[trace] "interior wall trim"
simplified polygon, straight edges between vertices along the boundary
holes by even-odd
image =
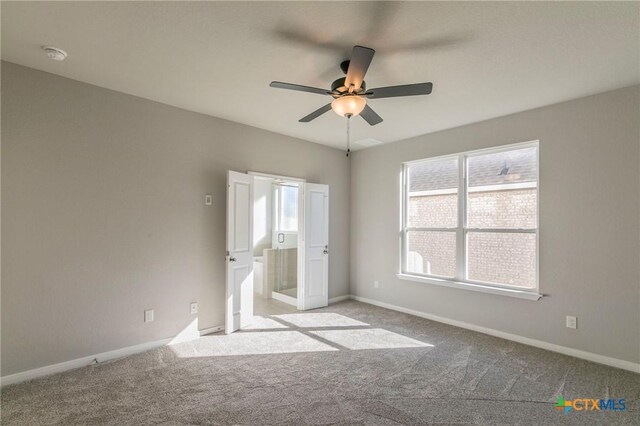
[[[200,336],[204,336],[210,334],[222,331],[224,330],[224,325],[218,325],[220,326],[216,326],[199,330],[199,334]]]
[[[87,366],[97,362],[99,363],[139,353],[164,346],[170,343],[175,337],[171,337],[165,339],[139,344],[97,354],[90,355],[72,360],[46,366],[17,373],[5,376],[0,378],[0,386],[5,386],[75,369]],[[224,330],[224,326],[216,326],[199,330],[200,337],[201,336]],[[344,295],[329,299],[329,304],[335,303],[350,299],[351,295]]]
[[[550,343],[480,326],[435,315],[375,300],[354,295],[344,295],[329,299],[330,304],[336,303],[351,299],[361,302],[435,321],[497,337],[523,344],[551,351],[597,363],[633,372],[640,373],[640,363],[636,363]],[[5,386],[22,382],[87,366],[93,364],[97,361],[99,363],[147,351],[167,345],[174,339],[172,337],[164,339],[126,347],[34,369],[5,376],[0,378],[0,386]],[[199,330],[202,335],[222,330],[224,326],[217,326],[207,329]]]
[[[354,295],[349,296],[354,300],[388,309],[443,323],[512,341],[523,344],[578,358],[597,363],[638,373],[640,373],[640,364],[576,349],[522,336],[464,322],[434,315],[419,311],[375,300]]]
[[[92,364],[99,363],[143,352],[167,345],[173,340],[173,337],[165,339],[143,343],[114,350],[92,355],[90,355],[72,360],[46,366],[17,373],[5,376],[0,378],[0,386],[5,386],[26,381],[87,366]]]
[[[344,296],[339,296],[332,298],[330,298],[328,302],[330,305],[336,303],[347,300],[349,300],[353,297],[350,295],[342,295]]]

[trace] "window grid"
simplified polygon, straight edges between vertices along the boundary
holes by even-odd
[[[403,168],[401,214],[402,223],[401,232],[401,273],[429,278],[444,279],[464,283],[515,289],[526,291],[538,291],[539,285],[539,240],[538,236],[539,230],[539,146],[537,141],[506,146],[432,158],[404,163]],[[536,228],[491,228],[467,227],[468,220],[467,216],[468,176],[468,159],[474,156],[505,152],[521,149],[529,147],[536,148],[536,178],[534,187],[536,191]],[[468,233],[479,232],[510,234],[536,234],[536,245],[535,286],[531,288],[516,285],[472,280],[468,278]],[[458,186],[457,190],[458,210],[458,222],[456,228],[416,227],[408,226],[409,222],[408,211],[409,192],[410,184],[409,168],[413,165],[431,161],[439,161],[457,158],[458,172]],[[417,273],[408,271],[408,233],[414,231],[449,232],[456,232],[456,275],[452,277],[434,274]]]

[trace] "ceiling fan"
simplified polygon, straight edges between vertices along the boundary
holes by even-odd
[[[371,126],[378,124],[384,120],[367,104],[367,99],[374,99],[420,95],[427,95],[432,93],[432,82],[375,88],[367,90],[364,78],[375,53],[374,49],[356,45],[352,51],[351,59],[341,62],[340,67],[346,76],[338,79],[333,82],[330,90],[276,81],[270,83],[271,87],[332,96],[334,100],[304,117],[298,121],[307,123],[311,121],[332,109],[339,115],[349,118],[359,115]]]

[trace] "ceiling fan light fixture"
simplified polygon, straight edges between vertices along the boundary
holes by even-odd
[[[347,116],[357,116],[362,112],[366,105],[366,100],[362,96],[356,95],[344,95],[338,98],[331,102],[331,107],[334,112],[342,117]]]

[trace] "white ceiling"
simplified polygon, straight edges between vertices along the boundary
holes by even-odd
[[[427,81],[434,82],[433,95],[406,98],[370,100],[370,105],[386,120],[373,128],[357,117],[352,128],[353,140],[373,138],[385,143],[630,85],[640,83],[640,3],[511,2],[507,3],[413,2],[378,3],[296,2],[85,2],[2,2],[2,59],[55,74],[191,110],[328,145],[344,147],[346,122],[331,111],[307,125],[297,120],[331,100],[327,97],[269,88],[269,81],[276,80],[326,88],[342,75],[338,67],[356,43],[378,50],[366,78],[368,88]],[[69,57],[64,63],[47,60],[40,46],[53,45],[68,51]]]

